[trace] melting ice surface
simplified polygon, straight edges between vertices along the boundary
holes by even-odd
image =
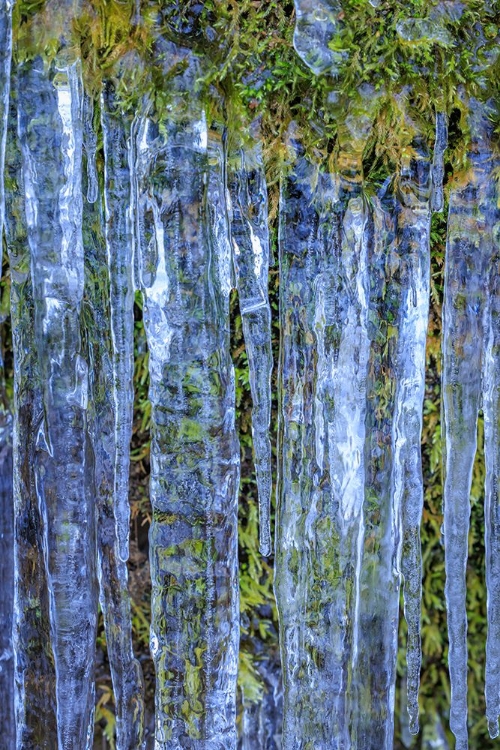
[[[79,59],[65,58],[44,66],[39,58],[18,65],[9,107],[11,36],[10,6],[0,2],[0,168],[7,148],[8,195],[0,181],[0,229],[4,219],[11,276],[11,312],[15,363],[13,414],[0,376],[0,482],[2,565],[0,584],[0,691],[14,698],[0,706],[1,732],[5,747],[80,749],[92,746],[97,599],[101,602],[115,699],[118,750],[139,750],[144,744],[144,690],[140,666],[133,653],[127,569],[129,515],[128,480],[133,411],[133,267],[143,299],[148,342],[152,408],[150,560],[153,586],[151,648],[156,670],[155,749],[231,750],[236,747],[236,684],[239,643],[237,517],[239,450],[235,427],[235,384],[229,344],[229,293],[236,285],[248,355],[253,406],[252,426],[259,497],[261,552],[270,554],[271,445],[270,440],[271,315],[267,287],[269,257],[268,200],[262,151],[257,137],[229,147],[224,124],[209,120],[193,92],[201,66],[192,52],[158,39],[166,64],[180,62],[170,110],[141,112],[133,122],[119,109],[112,81],[104,82],[100,105],[105,170],[101,190],[96,169],[98,138],[93,100],[83,92]],[[430,211],[442,211],[447,114],[437,110],[432,152],[416,128],[410,151],[375,195],[364,191],[363,154],[372,126],[374,93],[364,89],[365,110],[349,110],[339,126],[335,169],[305,157],[298,137],[291,137],[291,163],[282,184],[279,239],[281,328],[276,590],[281,628],[283,695],[277,664],[262,659],[258,667],[270,692],[259,708],[243,702],[241,750],[280,746],[275,728],[283,701],[283,748],[392,748],[399,597],[402,581],[407,628],[408,731],[418,732],[421,572],[419,531],[423,494],[420,448],[429,280]],[[443,406],[446,464],[444,529],[452,696],[450,722],[458,750],[467,748],[467,657],[465,589],[470,490],[479,405],[484,410],[486,451],[485,531],[488,623],[485,704],[490,734],[497,737],[500,711],[500,556],[498,478],[500,346],[500,216],[489,106],[470,101],[471,144],[468,182],[452,187],[449,204],[443,332]],[[332,0],[296,0],[295,49],[315,73],[336,74],[343,54],[332,49],[342,24],[342,4]],[[396,31],[409,46],[425,39],[446,46],[452,43],[439,8],[428,17],[399,21]],[[424,728],[423,747],[447,747],[440,716]]]
[[[499,231],[498,187],[492,176],[499,160],[492,150],[488,107],[473,100],[469,102],[472,146],[470,154],[471,170],[468,182],[454,189],[450,195],[443,323],[443,377],[444,433],[446,444],[446,466],[444,493],[444,531],[446,574],[446,595],[450,649],[451,704],[449,725],[456,737],[456,750],[465,750],[468,746],[467,719],[467,620],[465,604],[470,503],[469,499],[476,446],[477,419],[482,397],[485,426],[486,493],[485,512],[486,577],[488,597],[488,632],[486,652],[486,711],[491,737],[497,736],[500,711],[500,640],[498,598],[500,586],[498,522],[498,288]]]

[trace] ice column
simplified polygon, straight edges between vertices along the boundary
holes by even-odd
[[[129,485],[130,446],[132,431],[134,394],[133,381],[134,362],[133,315],[134,296],[133,277],[133,242],[131,209],[130,205],[131,185],[129,166],[129,150],[127,142],[130,137],[130,125],[126,116],[121,114],[117,107],[113,85],[108,81],[104,86],[102,97],[102,126],[104,138],[105,174],[106,240],[110,285],[110,301],[113,360],[113,391],[115,418],[115,478],[114,503],[118,542],[118,553],[123,561],[128,560],[128,548],[130,513],[128,493]]]
[[[80,750],[92,746],[93,731],[94,687],[93,677],[97,615],[97,592],[95,562],[95,501],[92,490],[93,464],[87,436],[88,367],[81,350],[80,319],[84,281],[82,229],[82,93],[79,62],[63,59],[46,67],[40,57],[19,67],[19,122],[34,308],[34,340],[42,383],[42,418],[37,431],[35,454],[35,485],[43,527],[43,546],[50,604],[51,637],[56,673],[58,743],[60,750]]]
[[[483,402],[485,445],[486,485],[484,514],[488,634],[486,645],[486,674],[485,678],[486,716],[491,737],[498,737],[498,721],[500,713],[500,500],[499,493],[500,459],[500,267],[500,212],[498,182],[495,178],[500,162],[497,152],[493,151],[490,144],[491,126],[487,119],[489,107],[483,107],[473,102],[472,128],[474,176],[476,180],[476,215],[481,237],[481,251],[492,254],[485,260],[488,277],[488,314],[485,328],[483,378]]]
[[[14,520],[12,486],[12,416],[5,395],[2,354],[0,353],[0,544],[0,695],[5,696],[0,709],[0,732],[7,750],[13,750],[15,739],[14,712],[13,696],[14,692],[14,658],[12,640],[13,607],[14,599]],[[10,0],[0,0],[0,245],[3,241],[3,231],[5,204],[4,199],[4,165],[9,106],[10,73],[12,46],[11,14],[12,8]]]
[[[489,138],[487,113],[478,102],[471,101],[471,116],[470,123],[472,146],[469,155],[471,166],[467,181],[454,187],[450,195],[446,257],[443,321],[443,431],[445,440],[444,529],[446,579],[445,591],[448,617],[449,649],[449,664],[451,683],[450,727],[455,735],[457,750],[465,750],[468,746],[467,731],[467,650],[466,571],[470,509],[469,499],[476,446],[477,419],[481,396],[485,336],[489,344],[486,369],[484,406],[486,435],[487,491],[485,515],[488,598],[488,630],[486,689],[488,719],[491,733],[495,735],[499,710],[499,660],[498,616],[498,595],[495,591],[498,564],[495,553],[498,537],[495,519],[497,508],[494,449],[496,420],[495,385],[489,378],[494,375],[495,349],[496,300],[489,316],[488,304],[489,284],[496,285],[496,267],[492,267],[492,231],[495,225],[496,189],[492,174],[495,164]]]
[[[271,346],[271,314],[268,291],[269,248],[267,188],[260,147],[254,143],[250,148],[243,148],[230,156],[228,181],[231,200],[232,221],[231,226],[234,263],[242,322],[250,372],[250,384],[253,402],[252,417],[252,429],[260,512],[260,550],[263,555],[271,555],[270,510],[272,482],[271,447],[269,435],[271,412],[271,376],[273,364]]]
[[[234,376],[229,346],[228,294],[230,269],[220,259],[229,255],[210,219],[210,200],[214,189],[213,158],[205,116],[193,100],[176,122],[163,114],[140,121],[135,142],[139,248],[139,276],[144,298],[144,317],[150,356],[150,396],[152,405],[151,490],[153,517],[150,535],[152,598],[151,649],[157,673],[155,747],[159,750],[229,750],[236,747],[235,697],[239,634],[237,554],[237,498],[239,474],[239,450],[234,423]],[[173,81],[174,90],[192,92],[197,69],[193,56],[180,49],[164,45],[169,58],[185,59],[184,74]]]
[[[424,498],[421,455],[422,412],[425,387],[425,361],[430,285],[430,197],[431,191],[429,155],[423,138],[418,136],[413,141],[413,154],[401,164],[396,217],[402,291],[399,315],[399,342],[396,357],[397,384],[396,389],[394,424],[395,454],[394,465],[394,482],[395,504],[401,508],[402,532],[401,568],[404,584],[404,612],[407,625],[407,684],[410,733],[418,733],[418,696],[421,662],[421,638],[420,634],[422,574],[420,527]]]
[[[89,427],[95,459],[95,487],[97,502],[97,527],[98,569],[101,607],[103,614],[116,710],[116,750],[138,750],[143,747],[144,689],[141,668],[133,653],[130,598],[128,592],[127,564],[120,558],[114,511],[115,503],[116,410],[115,401],[109,396],[113,391],[113,356],[110,318],[109,314],[110,286],[108,271],[108,256],[103,236],[104,222],[99,201],[91,205],[87,202],[84,206],[84,235],[86,286],[86,295],[88,302],[88,316],[86,321],[88,356],[92,366],[89,376]],[[116,198],[115,217],[126,214],[130,207],[130,174],[120,174],[122,192],[120,204]],[[127,165],[127,151],[124,132],[117,142],[122,145]],[[106,179],[106,189],[114,189],[115,180]],[[112,166],[107,164],[107,178]],[[108,195],[106,200],[108,208],[111,202]],[[119,130],[115,120],[115,128],[118,137]]]
[[[281,332],[280,379],[279,477],[276,534],[276,593],[279,610],[284,681],[284,713],[283,746],[286,750],[311,747],[350,747],[350,707],[346,697],[353,679],[352,666],[355,655],[360,546],[363,532],[362,504],[363,500],[366,382],[369,345],[367,334],[367,304],[368,300],[366,208],[360,195],[339,200],[338,180],[301,156],[300,147],[295,143],[297,154],[290,174],[283,185],[280,225],[280,308]]]
[[[14,555],[15,575],[13,639],[15,679],[14,686],[15,719],[17,728],[16,747],[20,750],[29,750],[34,747],[51,750],[57,746],[55,677],[50,639],[49,607],[46,575],[43,559],[42,525],[35,485],[35,473],[36,439],[43,415],[40,371],[35,347],[34,332],[34,311],[21,159],[17,138],[17,112],[13,101],[10,110],[6,163],[6,234],[11,276],[11,316],[14,363],[13,448],[13,489],[15,516],[14,535]]]

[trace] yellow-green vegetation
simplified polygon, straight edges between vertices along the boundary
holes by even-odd
[[[210,116],[228,122],[229,138],[241,139],[245,126],[259,117],[270,190],[270,225],[276,255],[279,174],[287,159],[286,134],[292,120],[296,122],[307,151],[322,159],[326,169],[337,169],[348,139],[343,129],[347,115],[370,118],[371,127],[360,149],[365,183],[379,184],[409,154],[416,131],[425,134],[432,146],[436,109],[450,115],[450,145],[446,155],[446,180],[459,179],[466,173],[469,138],[466,113],[470,97],[498,100],[500,81],[499,38],[500,8],[497,1],[380,0],[341,0],[336,34],[329,44],[343,58],[337,76],[315,76],[301,61],[293,49],[294,7],[292,0],[144,0],[139,10],[135,0],[89,0],[67,3],[62,0],[18,0],[14,12],[15,58],[19,64],[40,54],[49,65],[61,55],[81,55],[85,87],[97,97],[103,79],[114,78],[122,107],[132,115],[151,99],[157,112],[169,104],[173,79],[183,71],[183,62],[169,62],[157,41],[162,38],[192,49],[200,58],[201,74],[195,87]],[[432,294],[428,346],[428,370],[423,441],[426,493],[422,532],[424,571],[423,594],[423,665],[421,695],[422,725],[431,724],[437,711],[446,720],[449,703],[443,549],[441,539],[440,329],[446,220],[437,215],[432,226]],[[257,669],[261,653],[277,651],[277,616],[272,592],[272,564],[258,555],[256,491],[252,461],[248,367],[236,297],[232,302],[232,342],[236,376],[237,414],[242,456],[239,539],[242,636],[239,684],[246,701],[259,701],[264,687]],[[483,697],[484,649],[486,632],[482,501],[484,480],[483,456],[479,450],[472,492],[472,518],[468,567],[470,747],[487,749],[494,746],[487,736]],[[150,519],[148,493],[150,405],[147,396],[147,356],[139,298],[136,308],[135,428],[132,455],[132,514],[139,538]],[[143,655],[148,691],[152,690],[151,668],[146,664],[149,612],[147,588],[134,598],[133,617],[137,650]],[[97,714],[111,739],[113,722],[108,680],[101,687]],[[273,340],[277,362],[278,273],[273,267],[270,278],[271,301],[274,313]],[[404,678],[404,621],[398,673]],[[195,425],[185,424],[187,439],[195,439]],[[439,32],[427,34],[429,19],[435,19]],[[500,135],[500,118],[494,122],[495,136]],[[276,403],[273,416],[273,437],[276,432]],[[397,704],[399,718],[402,693],[399,689]],[[399,739],[402,727],[396,722]]]

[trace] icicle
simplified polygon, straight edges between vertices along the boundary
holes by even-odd
[[[485,131],[485,123],[481,121],[481,105],[471,102],[473,117],[471,133],[474,146],[469,155],[472,167],[467,185],[455,187],[450,194],[443,315],[443,416],[446,453],[444,495],[444,532],[446,577],[445,594],[447,603],[451,689],[450,726],[456,738],[456,750],[464,750],[468,747],[467,728],[467,651],[466,570],[470,508],[469,499],[476,446],[477,420],[481,394],[481,372],[487,298],[488,275],[491,259],[491,234],[487,230],[487,212],[492,190],[492,171],[491,149]],[[492,673],[487,668],[487,710],[490,727],[493,731],[498,711],[498,670],[494,673],[494,689],[490,692]],[[488,652],[493,644],[489,637]]]
[[[243,329],[250,370],[250,384],[253,404],[252,417],[252,429],[259,499],[260,529],[260,552],[265,556],[271,555],[270,510],[272,483],[271,448],[269,435],[271,412],[271,377],[273,364],[271,346],[271,315],[268,292],[269,248],[267,189],[260,146],[254,145],[232,156],[229,180],[231,202],[233,255]]]
[[[492,154],[487,139],[490,134],[486,131],[485,143],[475,136],[486,163],[480,184],[479,205],[484,213],[484,223],[480,224],[484,242],[491,242],[491,258],[487,259],[489,308],[485,338],[486,347],[483,380],[483,405],[485,432],[486,485],[485,490],[485,544],[488,630],[486,650],[486,667],[485,682],[486,714],[490,736],[494,738],[499,735],[498,722],[500,711],[500,507],[499,484],[500,469],[499,458],[500,432],[500,273],[500,210],[498,186],[495,174],[500,165],[498,154]]]
[[[5,750],[13,750],[15,741],[14,708],[13,700],[14,690],[14,659],[12,639],[12,632],[14,597],[14,518],[12,488],[12,418],[5,394],[3,366],[0,353],[0,524],[0,696],[4,696],[0,709],[0,731]],[[7,0],[0,0],[0,248],[3,244],[4,206],[4,164],[9,106],[10,72],[12,48],[12,34],[11,3]]]
[[[442,212],[444,203],[443,189],[444,171],[444,154],[446,150],[448,141],[448,124],[446,112],[437,110],[435,116],[436,120],[435,125],[435,135],[434,152],[432,168],[432,186],[431,209],[435,212]]]
[[[107,246],[110,286],[110,300],[113,353],[113,391],[115,410],[115,497],[114,504],[120,557],[125,562],[128,558],[130,511],[128,493],[129,485],[130,445],[132,431],[134,392],[133,382],[134,360],[134,341],[133,337],[134,323],[133,308],[134,302],[132,221],[130,209],[130,192],[129,151],[127,143],[130,135],[127,119],[117,109],[113,85],[108,82],[104,88],[102,98],[102,124],[104,139],[105,171],[106,241]]]
[[[137,750],[143,747],[142,741],[144,717],[144,689],[141,668],[133,654],[130,604],[127,565],[119,556],[114,511],[115,475],[115,402],[108,397],[113,388],[113,357],[109,308],[108,258],[102,236],[95,228],[101,228],[104,223],[98,201],[94,206],[84,205],[84,238],[86,273],[86,294],[90,312],[87,322],[89,360],[92,364],[89,387],[89,427],[95,460],[95,483],[98,515],[97,536],[99,563],[98,569],[101,607],[103,615],[116,710],[116,750]],[[127,180],[125,175],[121,206],[115,206],[116,210],[125,213],[130,203],[130,191],[126,192]]]
[[[10,77],[12,46],[12,4],[11,0],[0,0],[0,242],[2,237],[4,218],[4,165],[9,105]]]
[[[179,122],[159,118],[142,120],[136,137],[137,163],[140,280],[144,298],[144,317],[150,356],[150,397],[152,406],[151,489],[153,516],[150,534],[152,597],[151,650],[157,673],[155,740],[157,750],[199,749],[228,750],[236,747],[235,700],[239,634],[237,556],[237,498],[239,474],[239,450],[234,424],[234,373],[229,351],[228,293],[220,287],[217,240],[205,218],[208,214],[208,133],[204,114],[192,103]],[[191,91],[193,78],[200,73],[191,54],[164,43],[165,59],[186,60],[183,74],[173,81],[171,90]]]
[[[0,707],[0,729],[3,747],[7,750],[14,750],[15,745],[14,682],[14,657],[12,639],[14,596],[14,517],[12,483],[12,415],[5,391],[4,363],[0,354],[0,693],[2,700]]]
[[[363,509],[364,531],[359,560],[359,592],[356,670],[355,674],[354,747],[393,748],[393,721],[400,582],[398,563],[400,528],[400,508],[393,489],[394,450],[393,419],[397,381],[396,357],[399,339],[398,314],[402,297],[399,269],[401,264],[397,245],[395,219],[395,201],[388,190],[384,196],[374,197],[367,221],[368,264],[370,279],[368,326],[370,349],[366,383],[367,399],[365,424],[366,434],[364,449],[365,475]]]
[[[14,599],[13,647],[15,659],[14,701],[18,748],[57,748],[55,677],[50,639],[49,610],[47,583],[42,554],[42,524],[36,495],[34,470],[36,449],[36,438],[42,418],[41,382],[34,340],[34,312],[25,209],[25,191],[22,179],[21,158],[17,142],[17,111],[12,101],[9,120],[9,137],[7,143],[6,176],[9,186],[6,196],[6,234],[11,276],[11,316],[14,365],[13,478],[13,489],[15,514],[14,541],[15,586]]]
[[[331,49],[330,43],[340,31],[340,24],[341,6],[339,0],[294,0],[296,15],[296,24],[294,34],[294,46],[297,53],[304,62],[315,74],[326,73],[334,75],[338,72],[339,66],[345,56],[344,52]]]
[[[45,70],[41,57],[19,66],[19,130],[22,154],[35,317],[34,321],[35,343],[43,386],[43,420],[38,432],[35,459],[36,488],[44,529],[44,552],[50,602],[51,636],[56,672],[58,742],[60,750],[80,750],[91,746],[93,735],[94,686],[93,680],[97,616],[97,587],[96,583],[94,501],[91,491],[93,469],[86,432],[88,374],[80,337],[80,315],[83,293],[83,273],[81,164],[82,154],[82,97],[79,62],[54,63]]]
[[[96,163],[97,137],[93,124],[94,110],[94,106],[93,99],[88,94],[84,94],[83,101],[83,123],[84,127],[83,136],[83,144],[86,156],[87,164],[87,202],[94,203],[98,197],[98,181]]]
[[[421,460],[421,440],[423,401],[425,388],[425,358],[430,286],[430,167],[428,154],[422,137],[414,140],[414,156],[402,167],[399,182],[399,202],[397,214],[398,251],[401,258],[401,270],[402,292],[399,319],[399,343],[396,363],[398,380],[396,389],[394,479],[395,505],[401,507],[402,519],[402,549],[401,570],[404,581],[404,611],[407,624],[407,680],[409,729],[412,734],[418,734],[418,697],[421,662],[421,639],[420,634],[422,565],[421,560],[420,526],[423,504],[423,482]]]
[[[280,386],[279,471],[276,534],[276,592],[280,621],[284,690],[283,750],[308,746],[348,747],[350,742],[349,713],[346,691],[352,676],[357,598],[356,585],[359,539],[363,523],[360,515],[362,498],[365,389],[368,344],[366,332],[366,302],[367,290],[364,204],[360,197],[351,198],[344,220],[338,198],[336,180],[299,156],[282,190],[280,226],[280,308],[281,330]],[[346,369],[350,370],[348,382],[341,377]]]

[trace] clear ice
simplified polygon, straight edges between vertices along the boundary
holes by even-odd
[[[133,244],[133,221],[131,213],[131,182],[129,165],[130,151],[128,144],[130,136],[130,122],[117,108],[113,83],[105,82],[101,101],[105,167],[105,187],[104,194],[106,217],[106,227],[105,231],[108,260],[110,288],[111,335],[113,354],[113,393],[115,417],[115,479],[114,502],[119,554],[123,562],[128,559],[130,513],[129,492],[130,445],[132,433],[134,395],[133,379],[134,367],[134,325]]]
[[[6,236],[11,275],[11,318],[14,361],[13,450],[14,551],[15,581],[13,628],[13,647],[15,659],[14,695],[17,748],[39,747],[48,750],[57,747],[57,730],[55,688],[55,676],[50,638],[49,606],[46,573],[42,554],[43,548],[42,524],[35,484],[36,437],[43,417],[41,379],[34,339],[34,310],[24,186],[20,153],[17,137],[17,85],[13,86],[9,119],[9,134],[6,158]]]
[[[270,247],[269,241],[267,189],[260,145],[253,144],[248,147],[242,147],[229,155],[228,180],[232,218],[231,225],[232,250],[242,323],[250,373],[250,384],[253,404],[252,415],[252,430],[258,489],[260,518],[260,553],[266,557],[271,554],[270,508],[271,504],[272,478],[270,431],[271,409],[271,376],[273,364],[271,346],[271,312],[269,303],[268,286]]]
[[[89,429],[94,455],[95,494],[97,501],[97,527],[98,573],[100,588],[100,600],[104,621],[107,649],[114,693],[116,720],[116,750],[138,750],[143,747],[144,709],[144,688],[141,668],[133,653],[130,597],[128,591],[128,573],[126,563],[121,559],[115,519],[116,487],[116,442],[121,439],[116,430],[116,400],[110,398],[114,385],[113,361],[114,357],[109,311],[111,286],[108,274],[109,249],[103,235],[109,234],[110,226],[104,227],[105,220],[100,209],[100,202],[84,203],[84,232],[86,299],[88,303],[87,336],[88,358],[93,364],[89,379]],[[130,174],[119,173],[109,154],[108,144],[104,144],[107,158],[105,190],[110,191],[119,180],[124,191],[123,200],[116,208],[116,214],[124,213],[130,209]],[[128,164],[125,132],[120,133],[118,125],[114,120],[115,143],[125,150],[125,164]],[[108,211],[113,199],[108,195],[105,200]]]
[[[443,412],[445,445],[444,532],[446,576],[445,593],[448,613],[449,665],[451,684],[450,726],[456,738],[456,750],[465,750],[468,746],[467,711],[467,646],[466,573],[472,473],[477,441],[477,417],[482,404],[485,424],[486,493],[485,498],[485,531],[488,631],[486,653],[486,713],[491,737],[497,736],[500,707],[500,632],[498,628],[499,600],[498,536],[497,453],[497,398],[497,335],[499,222],[498,191],[493,175],[499,164],[491,145],[492,137],[488,106],[472,100],[470,105],[471,146],[469,156],[471,167],[466,182],[453,188],[450,195],[447,243],[443,321]]]
[[[84,355],[80,331],[80,319],[84,287],[84,258],[82,236],[82,88],[79,60],[55,62],[46,69],[40,57],[19,66],[18,107],[19,130],[22,158],[22,179],[24,184],[34,310],[34,347],[37,354],[42,388],[42,416],[37,428],[34,458],[35,489],[43,528],[43,551],[49,596],[51,640],[56,672],[58,750],[80,750],[91,747],[93,737],[95,644],[97,624],[97,589],[95,555],[95,501],[92,486],[93,469],[87,431],[88,365]]]
[[[12,485],[12,419],[11,406],[6,398],[3,356],[0,353],[0,695],[4,696],[0,709],[0,730],[6,750],[13,750],[15,741],[14,702],[14,657],[12,639],[14,596],[14,519]],[[4,171],[9,109],[10,75],[12,47],[12,6],[9,0],[0,0],[0,243],[3,243],[3,231],[5,207],[4,184]],[[2,329],[6,319],[0,321]]]
[[[293,41],[296,52],[306,65],[317,75],[323,73],[334,75],[338,72],[340,64],[345,57],[344,53],[330,48],[329,43],[333,41],[340,30],[342,11],[340,0],[294,0],[296,15],[296,23]]]
[[[218,158],[220,150],[195,99],[177,120],[166,112],[155,118],[144,117],[136,124],[134,181],[137,187],[138,247],[139,278],[144,300],[144,319],[149,349],[150,395],[152,410],[151,479],[152,524],[150,531],[150,554],[152,585],[151,651],[156,669],[155,749],[162,750],[229,750],[236,747],[235,699],[239,636],[237,545],[237,499],[239,479],[239,447],[235,429],[235,381],[229,346],[229,269],[219,255],[227,256],[228,227],[221,234],[209,218],[213,189],[220,195]],[[173,81],[174,91],[191,91],[199,68],[192,54],[164,42],[166,60],[184,59],[184,72]]]
[[[432,190],[431,207],[432,211],[439,212],[443,211],[444,201],[443,187],[444,173],[444,156],[448,142],[448,121],[447,114],[443,111],[437,110],[435,114],[435,137],[432,170]]]
[[[401,573],[405,576],[405,608],[408,624],[408,682],[411,728],[418,732],[418,687],[420,667],[420,600],[421,572],[419,531],[423,497],[420,444],[429,284],[430,160],[421,141],[414,142],[414,156],[402,167],[397,192],[389,181],[369,203],[361,193],[360,140],[354,139],[351,154],[343,141],[338,174],[328,174],[302,156],[299,142],[293,143],[297,157],[283,187],[280,228],[280,315],[281,319],[279,465],[276,556],[276,593],[280,620],[284,677],[284,748],[392,748],[394,691]],[[359,122],[349,128],[350,135],[364,132]]]

